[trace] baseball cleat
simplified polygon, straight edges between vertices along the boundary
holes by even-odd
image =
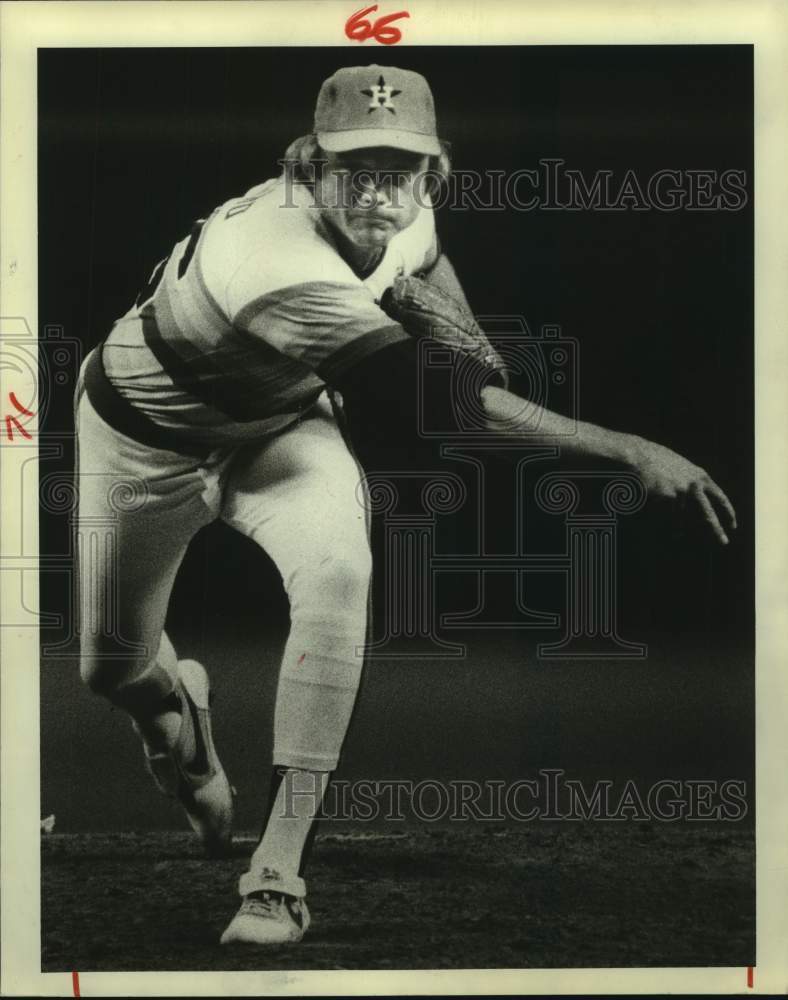
[[[299,942],[310,925],[310,916],[304,899],[273,890],[261,890],[245,896],[239,910],[220,938],[220,944],[241,943],[267,947]]]
[[[214,856],[225,854],[230,847],[233,812],[233,793],[217,754],[213,740],[210,716],[210,687],[207,673],[201,664],[193,660],[183,660],[178,663],[178,691],[182,707],[182,720],[177,742],[170,751],[150,754],[146,746],[146,764],[160,791],[181,803],[191,826],[200,838],[208,854]]]

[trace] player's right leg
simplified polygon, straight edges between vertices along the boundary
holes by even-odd
[[[114,430],[98,416],[84,392],[77,407],[79,515],[76,540],[79,581],[79,623],[82,679],[93,691],[128,712],[144,744],[147,765],[161,790],[181,800],[189,820],[211,853],[222,850],[229,843],[232,814],[232,794],[214,748],[210,726],[208,681],[203,668],[194,661],[180,661],[163,630],[173,581],[189,542],[198,529],[215,518],[220,490],[217,469],[212,480],[196,461],[168,451],[146,448]]]
[[[325,397],[308,418],[267,444],[240,450],[227,479],[222,518],[259,544],[277,564],[290,602],[290,632],[282,658],[275,709],[273,775],[261,838],[239,883],[242,905],[221,938],[223,943],[240,942],[264,946],[300,941],[309,923],[304,876],[317,816],[332,772],[336,768],[353,711],[362,670],[366,633],[371,560],[365,512],[358,498],[360,471],[343,438]]]

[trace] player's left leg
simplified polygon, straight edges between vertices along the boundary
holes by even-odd
[[[344,441],[326,401],[315,414],[263,447],[240,452],[228,478],[223,519],[259,543],[278,566],[290,601],[291,629],[281,665],[275,714],[274,771],[263,835],[239,886],[245,904],[224,935],[223,941],[245,940],[265,944],[301,939],[307,919],[303,873],[314,824],[331,771],[335,769],[354,706],[361,673],[366,632],[371,561],[365,512],[357,494],[361,474]]]
[[[92,691],[128,713],[143,743],[147,767],[161,790],[181,801],[189,821],[210,853],[224,852],[229,844],[232,815],[232,794],[214,746],[210,721],[208,678],[203,668],[193,660],[180,660],[164,630],[167,608],[176,573],[190,540],[199,529],[216,518],[221,500],[221,475],[230,455],[203,463],[168,451],[144,446],[113,429],[101,417],[83,391],[77,406],[78,456],[76,475],[79,499],[76,541],[79,596],[80,676]]]

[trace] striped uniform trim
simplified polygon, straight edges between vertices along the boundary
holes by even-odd
[[[172,429],[160,427],[124,399],[106,376],[102,359],[103,343],[89,354],[85,364],[83,387],[92,406],[100,418],[117,432],[147,447],[184,454],[203,459],[207,457],[211,449],[188,440]]]
[[[336,378],[366,355],[408,335],[378,307],[372,277],[384,288],[394,272],[412,271],[424,258],[435,232],[432,216],[421,218],[421,224],[394,237],[374,275],[364,282],[343,259],[310,199],[296,199],[286,212],[277,193],[283,185],[279,177],[217,208],[178,243],[148,283],[146,295],[116,323],[105,344],[106,375],[120,397],[157,427],[183,433],[187,440],[219,446],[270,435],[311,408],[326,387],[326,380]]]
[[[340,377],[364,358],[393,343],[411,338],[401,325],[396,323],[369,331],[346,344],[323,361],[318,368],[318,374],[330,384]]]
[[[217,340],[213,351],[207,354],[181,335],[166,285],[140,313],[145,343],[174,385],[205,405],[240,423],[254,421],[290,412],[299,412],[314,402],[324,387],[322,382],[304,363],[287,358],[261,339],[224,321],[225,331]],[[277,405],[276,392],[260,391],[269,379],[282,396]],[[281,392],[289,386],[297,392]]]

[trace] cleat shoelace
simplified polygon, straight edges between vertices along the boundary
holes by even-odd
[[[279,916],[282,908],[283,898],[281,894],[264,891],[244,898],[241,908],[241,913],[263,917],[271,917],[275,918]]]

